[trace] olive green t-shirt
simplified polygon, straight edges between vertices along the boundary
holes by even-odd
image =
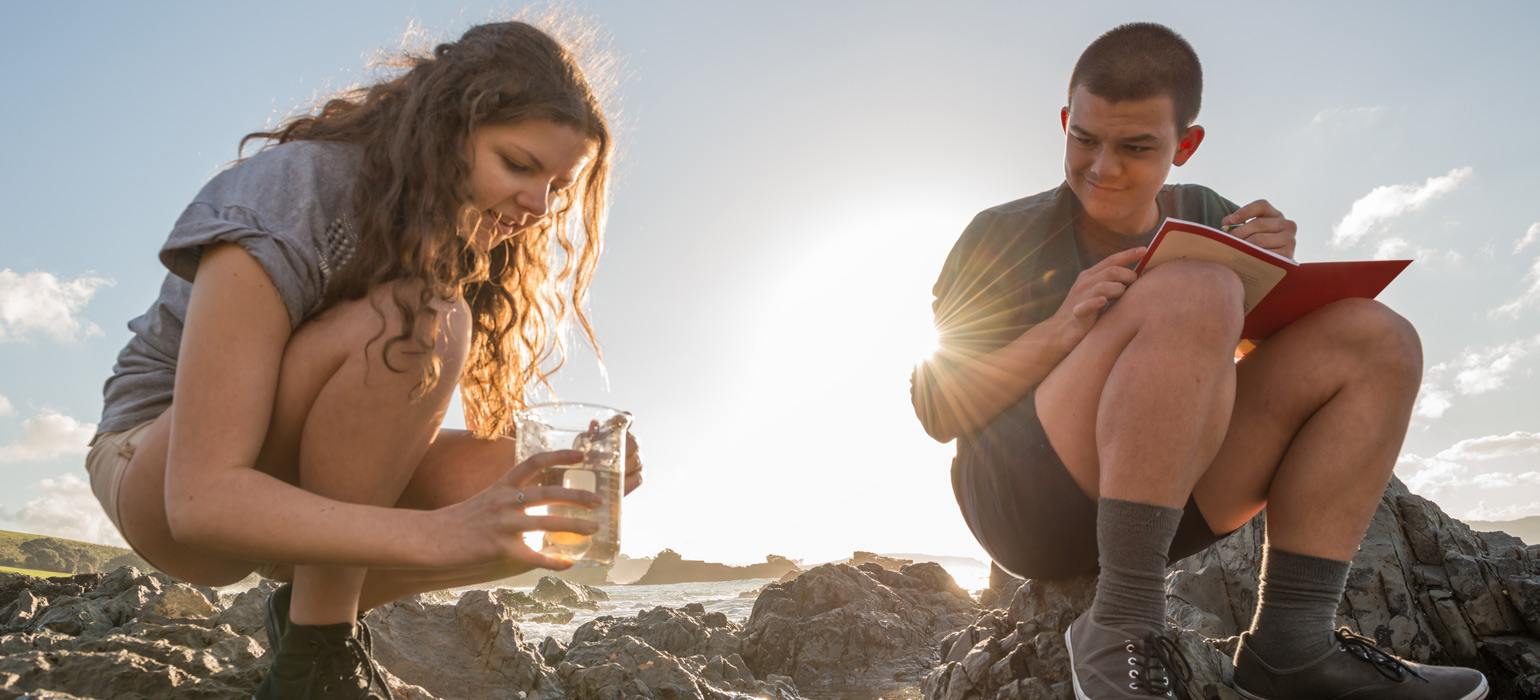
[[[1066,183],[1057,188],[984,210],[975,217],[954,246],[933,289],[933,311],[940,345],[946,352],[932,362],[947,363],[941,356],[971,358],[999,349],[1057,312],[1078,274],[1098,261],[1091,258],[1077,224],[1081,211],[1080,202]],[[1165,185],[1156,196],[1161,218],[1174,217],[1218,228],[1223,218],[1239,207],[1206,187],[1195,185]],[[935,390],[934,368],[930,363],[921,365],[913,374],[911,391],[917,405]],[[1158,227],[1128,241],[1129,248],[1150,243]]]

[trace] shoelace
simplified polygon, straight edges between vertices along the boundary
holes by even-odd
[[[1129,675],[1132,680],[1128,687],[1133,690],[1143,689],[1152,695],[1185,700],[1194,696],[1188,686],[1191,676],[1190,666],[1183,653],[1173,641],[1163,635],[1154,634],[1144,640],[1141,648],[1130,640],[1125,649],[1130,653],[1129,664],[1140,667],[1130,671]]]
[[[1398,681],[1404,680],[1408,672],[1421,680],[1428,681],[1424,676],[1400,659],[1378,647],[1370,639],[1353,633],[1346,628],[1336,630],[1335,635],[1339,643],[1339,649],[1353,654],[1363,660],[1370,662],[1380,674],[1388,679]]]

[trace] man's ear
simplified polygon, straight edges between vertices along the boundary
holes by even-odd
[[[1061,127],[1067,135],[1067,122],[1069,114],[1069,107],[1067,106],[1061,108]]]
[[[1178,143],[1178,147],[1173,157],[1173,165],[1182,166],[1189,160],[1196,151],[1206,135],[1204,128],[1198,125],[1193,125],[1182,135]]]

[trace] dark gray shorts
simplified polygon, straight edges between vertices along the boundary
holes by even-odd
[[[981,545],[1001,568],[1021,578],[1062,578],[1098,571],[1097,503],[1082,491],[1050,444],[1035,408],[1034,392],[1030,392],[1020,402],[1004,411],[959,451],[952,468],[952,481],[958,504],[969,527]],[[1201,551],[1223,537],[1213,533],[1190,496],[1182,519],[1167,553],[1171,562]]]

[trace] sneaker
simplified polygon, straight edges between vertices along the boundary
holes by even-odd
[[[1092,620],[1089,609],[1077,618],[1065,632],[1065,641],[1069,656],[1074,693],[1077,700],[1112,700],[1124,698],[1197,698],[1188,692],[1187,683],[1191,676],[1190,668],[1184,656],[1172,640],[1157,632],[1132,633],[1103,625]]]
[[[1241,697],[1253,700],[1479,700],[1488,695],[1488,684],[1483,674],[1473,669],[1450,667],[1426,666],[1400,659],[1375,646],[1372,641],[1342,628],[1335,633],[1337,645],[1322,657],[1296,668],[1276,669],[1260,659],[1248,646],[1248,634],[1243,633],[1235,658],[1234,688]]]
[[[252,700],[394,700],[382,674],[370,658],[350,623],[317,626],[288,624],[271,664]]]
[[[270,650],[277,650],[284,633],[290,625],[289,612],[293,588],[291,583],[284,583],[272,592],[264,607],[264,626]],[[369,627],[365,624],[366,610],[357,614],[356,633],[366,653],[372,657],[372,637]]]

